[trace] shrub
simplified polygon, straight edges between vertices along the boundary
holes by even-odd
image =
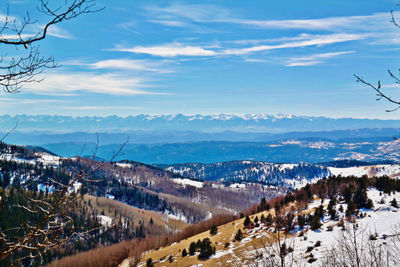
[[[372,234],[369,236],[369,240],[373,241],[377,240],[377,235],[376,234]]]
[[[182,257],[186,257],[187,256],[187,252],[186,249],[183,249],[182,253]]]
[[[149,258],[146,263],[146,267],[154,267],[154,265],[151,258]]]
[[[189,248],[189,255],[193,255],[191,256],[195,255],[196,249],[196,244],[195,242],[191,242]]]
[[[319,229],[322,225],[320,219],[320,217],[318,216],[314,216],[311,221],[311,225],[310,225],[312,230],[315,230]]]
[[[213,247],[211,242],[209,238],[206,238],[201,242],[200,253],[198,257],[200,259],[208,259],[211,255],[215,253],[215,247]]]
[[[213,225],[210,230],[210,235],[212,235],[212,236],[217,234],[218,230],[218,228],[214,225]]]
[[[398,204],[395,198],[392,198],[394,199],[390,202],[392,204],[390,205],[396,208],[398,208]]]
[[[299,229],[303,229],[305,224],[305,219],[304,215],[299,215],[297,219],[299,227],[301,228]]]
[[[365,207],[365,208],[370,209],[372,209],[374,206],[372,199],[368,199],[366,204]]]
[[[202,242],[201,241],[199,238],[195,245],[196,250],[199,250],[201,247]]]

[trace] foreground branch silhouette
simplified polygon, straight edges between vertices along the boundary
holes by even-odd
[[[56,25],[66,21],[71,20],[81,15],[99,11],[103,8],[97,8],[95,0],[82,0],[50,1],[40,0],[36,10],[42,15],[46,17],[46,21],[44,25],[39,23],[37,19],[31,18],[30,12],[26,10],[26,15],[21,18],[15,17],[9,14],[9,6],[7,9],[7,13],[0,27],[0,46],[7,47],[15,47],[15,55],[2,54],[0,57],[0,85],[6,93],[16,93],[25,84],[33,82],[40,82],[43,78],[38,77],[45,69],[58,67],[53,57],[42,56],[38,43],[46,38],[52,25]]]

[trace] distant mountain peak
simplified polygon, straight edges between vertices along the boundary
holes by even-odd
[[[0,116],[0,129],[11,129],[18,120],[18,131],[41,131],[64,132],[76,132],[80,131],[89,132],[154,131],[191,131],[214,132],[230,131],[247,132],[258,132],[279,133],[297,131],[326,131],[355,129],[366,128],[397,128],[400,124],[400,120],[357,119],[353,118],[335,118],[304,116],[285,114],[278,114],[274,115],[264,114],[247,114],[241,115],[225,113],[208,115],[196,114],[191,115],[177,114],[171,114],[149,115],[143,114],[125,117],[114,116],[100,117],[83,117],[39,115],[22,115],[12,116],[6,115]]]

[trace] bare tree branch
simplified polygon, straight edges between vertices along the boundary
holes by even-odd
[[[42,25],[35,19],[31,18],[29,11],[20,20],[10,15],[8,6],[5,20],[0,27],[0,45],[14,46],[18,52],[16,57],[2,55],[0,59],[0,85],[6,93],[17,93],[25,83],[40,82],[43,78],[37,77],[46,69],[58,67],[53,57],[48,57],[42,56],[38,46],[36,44],[46,38],[49,32],[50,27],[75,18],[81,15],[99,11],[104,8],[97,8],[95,0],[66,0],[61,2],[56,6],[52,6],[48,1],[40,0],[37,11],[48,18],[46,23]],[[24,56],[23,50],[19,50],[20,47],[24,49],[29,49],[29,52]],[[37,31],[32,33],[32,28],[41,28]]]

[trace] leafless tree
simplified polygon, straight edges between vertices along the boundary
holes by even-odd
[[[34,82],[39,82],[43,79],[37,76],[46,69],[58,67],[53,57],[42,56],[38,43],[47,37],[50,29],[54,25],[73,19],[83,14],[99,11],[102,8],[97,8],[95,0],[67,0],[59,1],[55,0],[51,1],[44,0],[40,0],[36,10],[47,19],[44,24],[39,23],[38,20],[31,17],[31,12],[27,11],[25,16],[21,18],[13,16],[9,13],[9,5],[7,9],[7,13],[4,18],[0,20],[0,46],[3,46],[3,51],[13,51],[14,55],[4,54],[0,56],[0,85],[7,93],[16,93],[24,84]]]
[[[281,217],[277,217],[275,221],[275,229],[265,238],[260,238],[254,239],[253,243],[253,247],[252,251],[256,254],[251,261],[247,260],[245,255],[237,255],[238,260],[238,264],[241,266],[244,262],[246,266],[255,267],[283,267],[302,266],[300,262],[296,262],[294,255],[295,239],[290,236],[286,231],[281,231],[281,229],[284,225],[284,221]]]
[[[24,191],[24,205],[15,205],[15,208],[21,208],[30,215],[40,219],[38,223],[32,224],[29,222],[24,222],[20,225],[7,229],[0,229],[0,261],[18,251],[25,251],[27,255],[17,259],[18,261],[27,258],[32,258],[41,257],[43,252],[59,247],[71,240],[77,238],[82,238],[94,231],[101,229],[98,227],[84,231],[75,227],[74,222],[69,213],[79,205],[80,195],[77,186],[83,183],[95,183],[103,180],[97,179],[93,179],[95,172],[114,160],[121,152],[126,144],[126,142],[121,145],[119,150],[115,151],[110,159],[105,162],[98,162],[94,160],[96,158],[99,139],[97,134],[97,144],[90,160],[88,168],[80,170],[76,172],[71,172],[71,178],[67,183],[63,183],[54,179],[50,179],[50,183],[55,191],[39,199],[37,192]]]
[[[399,266],[399,252],[400,254],[399,245],[399,229],[397,226],[393,231],[395,232],[390,236],[383,236],[379,237],[376,233],[370,233],[365,229],[361,229],[354,224],[346,226],[346,230],[342,231],[333,246],[327,250],[321,259],[322,260],[321,267],[334,267],[338,266],[349,267],[360,267],[369,266],[373,267],[390,266]]]
[[[378,101],[382,100],[382,99],[394,105],[394,108],[388,109],[387,108],[386,112],[390,112],[397,111],[400,107],[400,99],[395,99],[387,94],[383,91],[382,85],[380,80],[375,84],[369,82],[362,77],[355,74],[354,74],[356,81],[368,86],[373,89],[376,93],[377,98],[375,99]],[[390,77],[394,82],[394,83],[400,87],[400,70],[399,68],[398,73],[394,72],[391,70],[387,70],[388,74]],[[394,12],[392,10],[391,15],[391,21],[395,27],[399,28],[400,30],[400,22],[395,16]]]

